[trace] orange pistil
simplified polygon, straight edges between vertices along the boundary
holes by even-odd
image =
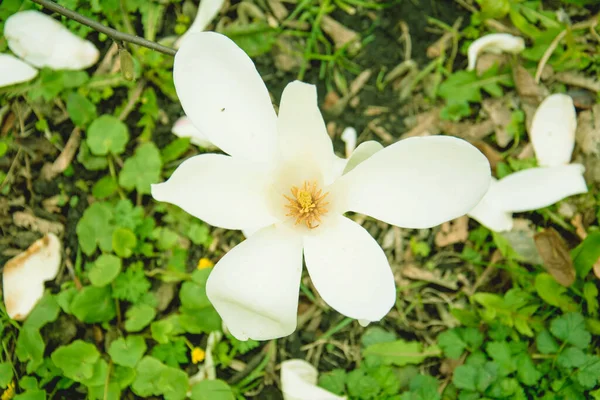
[[[309,229],[314,229],[320,225],[314,225],[315,221],[321,223],[320,216],[325,214],[328,210],[324,207],[330,203],[323,201],[329,193],[322,194],[322,190],[317,188],[316,181],[311,185],[305,180],[301,189],[295,186],[291,188],[291,192],[294,198],[284,195],[283,196],[291,203],[284,206],[291,211],[285,216],[291,216],[296,218],[295,225],[303,221]]]

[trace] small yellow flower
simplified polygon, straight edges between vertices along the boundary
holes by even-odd
[[[214,264],[210,259],[206,258],[201,258],[198,263],[197,268],[199,270],[207,268],[210,268],[214,266]]]
[[[2,395],[1,400],[9,400],[13,398],[15,394],[14,388],[15,388],[14,382],[10,382],[5,390]]]
[[[205,358],[205,352],[201,348],[195,347],[194,347],[191,352],[192,363],[196,364],[203,361]]]

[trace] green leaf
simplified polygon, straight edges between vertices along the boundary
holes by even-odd
[[[560,353],[557,359],[558,365],[562,367],[567,369],[580,367],[582,365],[586,362],[586,355],[581,349],[574,347],[568,347]]]
[[[581,349],[587,348],[591,341],[591,334],[586,330],[584,317],[579,313],[568,313],[551,321],[550,330],[555,337],[565,342]]]
[[[541,273],[536,276],[534,286],[539,296],[547,303],[553,306],[561,308],[564,311],[573,311],[578,309],[577,304],[566,294],[567,288],[561,285],[548,273]]]
[[[182,313],[180,316],[180,323],[182,328],[187,332],[192,334],[207,333],[221,330],[221,318],[214,308],[212,306],[201,309],[192,309],[194,310],[181,309]]]
[[[112,342],[108,351],[109,354],[114,363],[122,366],[134,368],[141,359],[147,349],[146,342],[142,336],[135,335],[131,335],[125,338],[119,338]]]
[[[154,358],[146,356],[138,364],[136,368],[136,378],[132,385],[133,392],[139,396],[143,397],[164,395],[165,400],[184,400],[188,387],[188,377],[183,371],[166,366]]]
[[[117,155],[123,153],[129,138],[129,132],[127,126],[114,116],[108,115],[102,115],[91,123],[88,129],[86,142],[92,154],[98,156],[104,156],[110,154]]]
[[[536,385],[539,380],[543,375],[537,369],[530,356],[526,353],[520,353],[515,357],[515,361],[517,366],[517,375],[520,381],[524,384],[530,386]]]
[[[107,322],[113,319],[116,315],[115,305],[111,295],[110,287],[99,287],[89,286],[84,288],[76,294],[71,305],[71,312],[81,321],[87,323],[92,323]]]
[[[360,369],[349,372],[346,381],[347,383],[348,393],[352,398],[367,399],[372,399],[376,398],[381,389],[378,382],[371,376],[367,375],[365,371]]]
[[[501,19],[507,15],[510,9],[510,4],[508,0],[477,0],[477,2],[480,6],[484,18]]]
[[[92,189],[92,194],[95,198],[99,199],[103,199],[109,197],[115,193],[118,189],[118,185],[115,179],[110,175],[108,175],[103,177],[95,183]]]
[[[96,251],[98,245],[102,251],[108,252],[112,252],[112,236],[113,228],[110,223],[113,216],[111,208],[107,203],[93,203],[85,211],[82,217],[77,224],[76,231],[79,243],[84,254],[91,255]]]
[[[54,364],[61,369],[65,376],[75,381],[80,382],[92,378],[94,371],[94,366],[100,358],[100,354],[95,346],[81,340],[77,340],[68,345],[59,347],[52,353],[51,358]]]
[[[543,354],[553,354],[557,353],[560,348],[558,344],[552,336],[548,330],[542,330],[536,338],[536,345],[539,351]]]
[[[271,27],[266,22],[255,22],[247,24],[229,24],[222,33],[231,38],[249,57],[255,57],[269,52],[275,43],[277,36],[277,30]]]
[[[127,318],[125,322],[125,329],[129,332],[139,332],[147,326],[153,321],[156,315],[156,310],[152,307],[148,305],[144,304],[140,304],[132,307],[128,310],[126,314]]]
[[[113,284],[113,296],[118,299],[125,300],[135,304],[139,302],[151,287],[151,283],[146,277],[142,269],[141,264],[135,264],[128,267],[127,270],[118,275]]]
[[[463,353],[467,346],[467,345],[460,336],[457,329],[451,329],[440,334],[437,339],[437,343],[442,350],[446,356],[452,359],[459,359]]]
[[[85,141],[82,141],[80,147],[77,158],[77,161],[81,163],[88,170],[93,171],[106,169],[108,166],[108,161],[106,157],[94,156],[91,153],[89,147]]]
[[[594,282],[586,282],[584,285],[584,291],[583,289],[584,294],[583,296],[587,304],[588,313],[593,316],[597,316],[599,307],[598,296],[599,292],[597,287]]]
[[[112,238],[112,246],[116,254],[120,257],[127,258],[133,255],[133,252],[137,245],[137,239],[134,233],[130,229],[126,228],[118,228],[113,231]]]
[[[42,390],[36,389],[34,390],[28,390],[24,393],[16,395],[13,399],[14,400],[46,400],[46,392]]]
[[[591,270],[600,257],[600,232],[592,232],[574,249],[573,249],[571,254],[573,258],[574,266],[578,277],[585,278]]]
[[[483,366],[463,365],[457,367],[454,371],[453,382],[456,387],[467,390],[474,391],[484,392],[497,377],[497,367],[494,363],[486,362]]]
[[[345,392],[345,386],[347,378],[347,374],[345,370],[339,368],[319,375],[319,386],[331,392],[342,396]]]
[[[189,226],[189,227],[185,233],[192,242],[197,245],[209,246],[212,241],[212,237],[211,236],[209,227],[205,224],[194,221],[192,221]]]
[[[486,347],[486,351],[489,356],[496,362],[499,368],[499,373],[502,377],[508,375],[516,370],[517,366],[515,361],[512,356],[510,347],[506,341],[498,342],[494,341],[488,343]]]
[[[23,326],[19,333],[16,344],[15,352],[20,362],[28,362],[27,368],[27,372],[30,373],[42,364],[45,347],[45,343],[38,329]]]
[[[35,306],[27,318],[24,324],[24,327],[29,327],[33,329],[40,329],[47,324],[55,321],[58,317],[60,310],[56,297],[48,293],[46,293]]]
[[[197,283],[188,281],[183,283],[179,294],[182,306],[190,310],[206,308],[207,307],[211,307],[211,304],[206,294],[205,286],[198,285]]]
[[[184,340],[180,338],[174,338],[169,342],[155,346],[152,350],[152,356],[163,362],[167,365],[173,367],[178,368],[180,364],[189,363],[188,352],[188,348]]]
[[[395,333],[387,331],[380,327],[377,326],[367,327],[361,338],[361,342],[363,347],[368,347],[373,344],[391,342],[395,341],[397,337]]]
[[[81,128],[85,128],[97,117],[96,106],[92,102],[82,95],[77,92],[72,92],[68,94],[66,107],[69,116],[76,125]]]
[[[159,182],[162,163],[159,150],[153,142],[148,142],[141,145],[137,148],[134,155],[126,160],[119,175],[119,184],[124,188],[128,190],[136,189],[141,194],[150,194],[150,185]]]
[[[409,385],[410,392],[406,392],[400,396],[400,400],[438,400],[442,397],[437,393],[437,389],[439,385],[436,379],[430,376],[426,375],[418,375],[410,380],[410,387]]]
[[[0,363],[0,388],[6,388],[8,385],[12,380],[14,375],[13,368],[12,364],[9,362],[4,362]]]
[[[181,156],[189,149],[190,145],[190,140],[189,136],[184,138],[178,138],[173,141],[163,148],[161,152],[161,157],[163,164],[165,164],[178,159]]]
[[[364,349],[363,354],[364,356],[375,355],[379,357],[384,364],[391,364],[399,366],[403,366],[409,364],[420,364],[426,357],[435,357],[439,356],[441,352],[437,347],[433,346],[427,349],[423,350],[420,342],[413,341],[409,342],[402,340],[398,340],[393,342],[379,343],[374,344]]]
[[[593,355],[587,355],[586,358],[585,363],[576,374],[576,378],[580,385],[587,389],[595,388],[600,378],[600,357]]]
[[[235,397],[231,388],[227,384],[227,383],[221,380],[203,380],[192,386],[192,389],[190,398],[193,400],[234,400]]]
[[[152,338],[159,343],[163,344],[167,343],[175,336],[185,332],[184,331],[179,320],[179,315],[173,314],[168,317],[159,321],[156,321],[151,324],[151,330]]]
[[[88,275],[92,285],[99,287],[106,286],[114,280],[120,272],[122,267],[121,259],[111,254],[101,254],[96,260],[90,270]]]

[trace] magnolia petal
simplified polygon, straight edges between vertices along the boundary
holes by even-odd
[[[361,163],[376,153],[384,148],[379,142],[373,141],[367,141],[362,143],[354,150],[347,163],[343,172],[344,175],[349,172]]]
[[[318,372],[316,368],[306,361],[299,359],[290,359],[281,363],[281,387],[284,400],[343,400],[347,397],[338,396],[322,388],[317,386],[318,376]]]
[[[492,200],[496,208],[509,212],[520,212],[536,210],[553,204],[566,197],[587,192],[587,186],[583,176],[584,168],[581,164],[570,164],[561,166],[532,168],[514,173],[500,180],[494,188]]]
[[[37,69],[33,68],[28,64],[9,54],[0,54],[0,87],[9,86],[15,84],[29,81],[36,77],[38,73]]]
[[[498,191],[494,190],[497,184],[497,179],[492,178],[488,192],[486,194],[477,205],[467,214],[472,218],[476,219],[479,223],[492,230],[497,232],[508,231],[512,229],[513,224],[512,213],[500,210],[495,205],[493,197]]]
[[[468,48],[468,65],[467,69],[470,71],[475,69],[477,58],[481,52],[486,52],[497,53],[506,52],[514,54],[519,53],[525,49],[525,43],[523,38],[504,33],[496,33],[492,34],[486,35],[474,41]]]
[[[326,179],[331,170],[335,157],[331,140],[327,132],[324,120],[318,107],[316,86],[297,81],[288,84],[282,94],[277,122],[280,156],[286,162],[293,165],[298,165],[303,169],[313,167]]]
[[[175,43],[175,48],[179,48],[184,38],[185,38],[190,34],[204,31],[210,22],[214,19],[221,9],[224,3],[224,0],[201,0],[198,9],[197,14],[192,24],[186,32]]]
[[[216,264],[207,281],[206,291],[209,298],[233,336],[240,340],[268,340],[289,335],[295,330],[296,326],[299,287],[302,269],[302,238],[293,231],[283,226],[274,225],[264,228],[231,250]]]
[[[577,124],[576,111],[571,97],[564,94],[553,94],[544,99],[536,111],[533,118],[531,127],[530,136],[539,166],[556,166],[570,163],[575,141],[575,135]]]
[[[35,242],[24,252],[11,259],[5,264],[2,275],[3,283],[3,294],[6,311],[10,318],[17,320],[24,320],[43,296],[44,288],[44,282],[54,279],[58,272],[61,261],[61,243],[54,234],[50,233]]]
[[[348,127],[344,129],[341,135],[341,139],[345,144],[345,153],[346,159],[350,157],[356,148],[357,140],[357,134],[356,130],[352,127]]]
[[[325,302],[340,313],[352,318],[370,321],[377,321],[384,317],[395,303],[396,294],[394,278],[388,261],[383,251],[376,241],[362,226],[343,216],[336,216],[329,219],[321,232],[314,235],[307,235],[304,239],[304,255],[307,268],[315,287]]]
[[[223,35],[212,32],[191,33],[183,42],[175,57],[174,66],[174,81],[177,93],[186,114],[197,128],[215,145],[232,156],[258,161],[270,161],[275,153],[277,133],[277,118],[267,90],[251,59],[230,39]]]
[[[28,10],[13,14],[5,21],[4,32],[9,48],[20,58],[37,67],[48,67],[54,69],[78,70],[88,68],[97,62],[99,55],[99,51],[92,43],[77,36],[71,32],[59,22],[45,14],[34,10]]]
[[[409,138],[398,142],[376,153],[339,179],[332,187],[332,197],[344,211],[352,211],[365,214],[393,225],[409,228],[428,228],[463,215],[470,211],[481,199],[487,191],[491,177],[489,162],[481,152],[464,140],[447,136],[430,136]]]
[[[181,138],[189,137],[191,143],[204,148],[209,149],[217,149],[211,141],[201,132],[196,128],[188,117],[182,115],[175,123],[172,128],[172,133]]]
[[[174,172],[166,182],[152,185],[151,189],[152,195],[156,200],[170,203],[178,206],[190,214],[214,226],[230,229],[244,229],[250,227],[264,227],[277,221],[271,212],[268,196],[270,182],[269,173],[258,166],[247,161],[223,155],[211,154],[203,154],[186,159]]]

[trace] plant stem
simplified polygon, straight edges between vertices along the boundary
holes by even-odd
[[[92,28],[97,31],[105,34],[115,40],[128,42],[154,50],[167,55],[175,56],[176,50],[145,39],[138,36],[125,33],[103,25],[76,12],[66,8],[50,0],[30,0],[35,3],[39,4],[48,9]]]

